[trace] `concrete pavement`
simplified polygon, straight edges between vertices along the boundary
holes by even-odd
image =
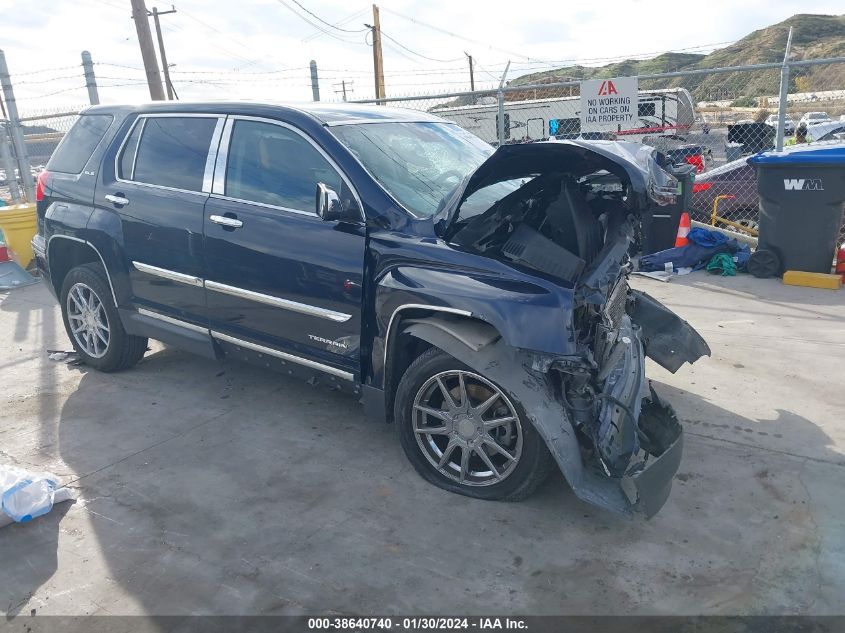
[[[70,349],[55,301],[40,284],[0,296],[0,462],[54,471],[75,488],[80,498],[31,523],[0,529],[0,611],[9,614],[242,614],[309,613],[720,614],[845,613],[845,393],[841,387],[845,355],[845,293],[805,289],[744,277],[719,279],[699,273],[666,284],[640,279],[633,283],[667,303],[700,330],[713,350],[713,357],[672,375],[653,365],[649,372],[661,394],[675,406],[687,432],[684,458],[667,506],[651,521],[626,521],[577,501],[558,473],[527,501],[514,504],[477,501],[443,492],[425,483],[407,463],[392,429],[366,420],[353,398],[236,363],[222,365],[156,344],[137,368],[111,376],[47,359],[46,349]]]

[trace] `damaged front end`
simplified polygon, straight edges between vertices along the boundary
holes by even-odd
[[[641,216],[655,204],[671,202],[675,184],[671,176],[661,169],[652,151],[619,143],[566,142],[503,147],[463,183],[444,212],[441,232],[452,243],[553,281],[571,295],[572,311],[558,324],[536,324],[540,327],[558,328],[576,353],[563,356],[511,347],[484,325],[461,323],[442,317],[415,322],[406,331],[443,349],[497,383],[520,402],[577,495],[588,502],[622,513],[638,511],[652,517],[665,503],[682,456],[683,430],[670,406],[661,401],[645,377],[646,355],[672,372],[710,352],[706,343],[692,328],[655,299],[628,287],[629,251]],[[463,340],[485,341],[474,348],[454,346],[454,333],[462,328],[475,329],[464,333]],[[496,189],[492,205],[482,196]]]

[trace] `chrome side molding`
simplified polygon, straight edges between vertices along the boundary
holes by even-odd
[[[197,287],[203,287],[203,281],[201,278],[154,266],[136,261],[132,261],[132,265],[138,270],[145,273],[173,281]]]
[[[205,284],[206,289],[257,302],[304,314],[321,318],[340,323],[345,322],[352,318],[352,315],[289,300],[228,285],[206,279]]]

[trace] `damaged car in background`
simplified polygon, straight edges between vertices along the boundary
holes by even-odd
[[[619,513],[654,515],[665,503],[682,456],[683,430],[670,406],[661,400],[645,376],[646,356],[672,372],[711,352],[702,338],[685,322],[650,296],[628,287],[629,253],[642,216],[673,201],[678,186],[653,148],[605,141],[557,141],[493,148],[456,125],[430,115],[379,106],[324,105],[166,104],[133,107],[101,106],[87,109],[71,133],[73,152],[61,144],[38,183],[38,234],[33,242],[39,268],[61,304],[67,333],[83,361],[105,372],[126,369],[143,358],[148,337],[219,359],[232,357],[324,382],[360,395],[367,417],[395,423],[404,452],[423,478],[444,489],[482,499],[520,500],[533,492],[556,466],[582,500]],[[168,169],[168,155],[191,149],[176,169]],[[197,208],[206,217],[194,226]]]

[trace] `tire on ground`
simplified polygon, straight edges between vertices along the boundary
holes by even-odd
[[[122,325],[112,295],[106,272],[99,263],[87,263],[72,269],[65,277],[60,294],[60,303],[64,325],[72,345],[82,361],[100,371],[107,372],[114,372],[126,369],[135,365],[142,359],[147,349],[148,338],[126,334]],[[71,330],[67,310],[67,298],[71,288],[78,283],[83,283],[93,290],[102,303],[108,321],[109,333],[109,341],[106,353],[98,358],[90,355],[81,348]]]
[[[438,348],[431,348],[422,354],[409,366],[398,385],[394,408],[394,418],[402,447],[407,457],[419,474],[427,481],[446,490],[471,497],[489,500],[518,501],[530,496],[545,480],[554,466],[554,460],[544,442],[525,414],[520,403],[509,397],[519,417],[523,435],[523,445],[520,460],[513,472],[501,482],[484,486],[471,486],[457,482],[440,473],[427,459],[418,445],[413,428],[412,408],[417,392],[429,378],[443,371],[458,370],[476,372]]]

